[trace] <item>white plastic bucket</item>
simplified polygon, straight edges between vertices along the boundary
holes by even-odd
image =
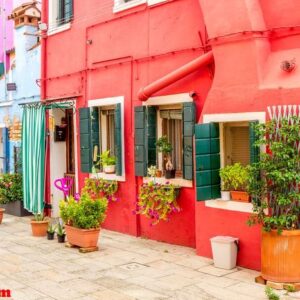
[[[226,269],[230,270],[236,267],[237,254],[238,250],[238,238],[231,237],[227,236],[217,236],[210,239],[211,243],[214,263],[214,266],[218,268]]]

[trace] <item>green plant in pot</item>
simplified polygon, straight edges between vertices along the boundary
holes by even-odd
[[[60,215],[65,224],[65,229],[68,241],[70,244],[78,246],[82,248],[93,248],[97,247],[98,240],[100,231],[100,226],[105,220],[108,202],[106,198],[93,199],[88,193],[81,194],[81,198],[77,201],[72,197],[67,201],[61,201],[59,206],[60,208]]]
[[[100,156],[100,165],[102,165],[103,169],[104,172],[108,174],[114,174],[116,171],[116,157],[110,155],[110,150],[109,150],[102,152],[102,154]]]
[[[55,228],[54,224],[50,221],[48,226],[47,233],[47,239],[49,240],[53,240],[54,238],[55,232]]]
[[[163,136],[157,140],[156,145],[158,152],[160,152],[163,154],[163,158],[165,162],[165,178],[170,179],[175,177],[176,170],[174,168],[171,158],[171,154],[173,150],[173,148],[171,144],[168,140],[167,136]]]
[[[248,191],[249,179],[250,174],[249,173],[249,166],[244,166],[239,163],[235,163],[235,164],[227,166],[220,170],[220,175],[222,183],[222,191],[225,192],[230,191],[231,199],[237,201],[245,202],[249,202],[250,198]],[[228,194],[223,192],[222,196],[227,198],[222,200],[228,200]]]
[[[221,198],[222,200],[227,201],[231,200],[230,193],[231,186],[230,183],[229,169],[228,166],[227,167],[220,169],[221,187]]]
[[[261,271],[264,279],[276,282],[290,282],[288,283],[300,282],[300,241],[300,161],[299,146],[300,138],[299,134],[300,130],[300,117],[283,118],[255,126],[255,133],[257,137],[256,147],[266,147],[266,152],[260,154],[260,161],[250,166],[249,191],[252,197],[253,213],[248,221],[249,225],[258,224],[262,227]]]
[[[66,236],[63,222],[61,221],[63,220],[59,220],[59,221],[56,227],[56,232],[58,240],[58,243],[64,243],[65,241],[65,236]]]
[[[43,213],[36,213],[31,221],[31,223],[32,235],[38,237],[47,236],[47,232],[49,223],[49,218],[45,217]]]

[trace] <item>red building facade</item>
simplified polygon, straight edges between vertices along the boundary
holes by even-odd
[[[116,175],[107,176],[99,173],[98,177],[119,180],[118,196],[120,201],[109,204],[108,214],[104,227],[115,231],[195,248],[199,255],[211,256],[209,237],[220,235],[231,235],[240,238],[239,265],[259,270],[260,262],[260,228],[247,228],[246,221],[251,210],[251,203],[222,202],[203,198],[199,184],[196,157],[198,150],[195,141],[185,157],[189,136],[186,132],[190,121],[186,116],[193,115],[189,107],[194,107],[195,115],[194,123],[218,123],[220,128],[220,166],[226,165],[226,157],[231,157],[232,161],[241,159],[250,160],[249,155],[242,157],[239,153],[250,150],[249,148],[234,149],[234,141],[244,138],[248,141],[249,137],[246,133],[251,121],[264,122],[268,117],[268,106],[299,105],[299,71],[296,67],[292,72],[283,71],[281,65],[284,60],[297,60],[299,54],[299,33],[300,15],[295,7],[300,5],[295,1],[239,0],[219,1],[195,0],[141,0],[123,1],[105,0],[101,1],[91,0],[87,4],[79,0],[65,0],[56,5],[54,1],[43,1],[43,22],[48,23],[48,34],[42,41],[42,100],[51,103],[72,103],[77,109],[73,116],[69,109],[58,107],[48,113],[48,127],[59,125],[69,119],[66,143],[58,143],[50,140],[48,144],[48,181],[51,187],[54,178],[69,175],[75,177],[78,192],[83,185],[85,178],[94,176],[91,169],[93,154],[112,148],[119,161]],[[148,163],[162,165],[160,154],[148,150],[146,159],[138,141],[139,117],[146,113],[149,121],[153,107],[155,120],[149,128],[154,125],[155,138],[165,134],[172,136],[175,149],[173,158],[176,162],[177,176],[172,182],[181,186],[179,200],[182,211],[172,215],[169,222],[161,222],[155,226],[149,226],[149,219],[133,214],[140,185],[149,179],[143,176]],[[56,212],[58,197],[50,188],[46,193]],[[102,128],[95,136],[88,136],[89,128]],[[90,139],[94,149],[85,149],[85,139]]]

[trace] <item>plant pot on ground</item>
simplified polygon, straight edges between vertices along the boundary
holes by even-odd
[[[300,245],[300,209],[299,205],[300,197],[299,189],[300,179],[300,156],[298,147],[300,127],[300,118],[295,116],[288,119],[282,118],[276,121],[270,121],[265,124],[256,125],[255,132],[257,139],[257,147],[263,146],[267,149],[267,153],[261,153],[259,161],[250,167],[249,190],[251,194],[253,206],[253,213],[248,221],[249,225],[258,224],[262,226],[261,263],[262,277],[267,280],[278,282],[300,283],[300,253],[299,249]]]
[[[163,136],[157,140],[156,145],[158,152],[160,152],[163,154],[163,158],[165,162],[165,177],[166,179],[170,179],[175,178],[176,171],[171,160],[171,154],[173,150],[173,148],[171,144],[168,140],[167,136]]]
[[[232,164],[234,165],[229,165],[220,170],[220,174],[222,186],[222,200],[228,200],[228,191],[230,191],[231,199],[235,201],[244,202],[250,202],[250,197],[247,191],[248,187],[249,177],[249,166],[244,166],[239,163]]]
[[[0,209],[0,224],[1,224],[3,219],[3,215],[5,211],[5,209],[1,208]]]
[[[110,155],[110,150],[109,150],[102,152],[102,154],[100,156],[100,165],[102,165],[103,169],[104,172],[108,174],[114,174],[116,171],[116,157]]]
[[[42,213],[37,213],[39,214],[35,214],[33,220],[32,218],[31,223],[32,235],[38,237],[42,237],[47,235],[48,225],[49,225],[49,221],[47,218],[46,219]]]
[[[60,213],[62,220],[66,223],[65,228],[68,242],[73,245],[83,248],[96,247],[98,242],[99,234],[100,230],[100,226],[105,219],[108,202],[106,198],[98,199],[92,199],[89,194],[86,193],[81,195],[79,201],[75,201],[72,196],[68,202],[62,201],[60,203]]]
[[[50,240],[54,240],[55,230],[55,228],[53,224],[51,223],[53,222],[49,222],[48,228],[47,231],[47,239]]]
[[[65,241],[65,235],[66,237],[64,225],[62,221],[60,220],[58,224],[57,223],[56,231],[57,235],[58,243],[64,243]]]

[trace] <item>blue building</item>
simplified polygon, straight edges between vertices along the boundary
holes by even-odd
[[[40,72],[40,42],[37,33],[38,22],[40,19],[40,10],[32,3],[28,3],[21,5],[14,9],[8,18],[14,21],[14,31],[13,35],[14,47],[5,52],[9,56],[6,76],[0,77],[0,158],[0,173],[12,173],[17,172],[20,168],[21,130],[22,132],[22,107],[18,104],[40,101],[40,88],[39,84]]]

